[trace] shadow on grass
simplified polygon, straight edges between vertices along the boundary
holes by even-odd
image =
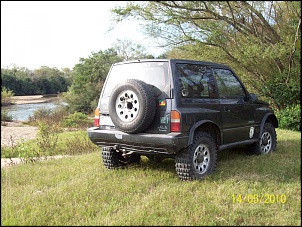
[[[276,150],[272,153],[265,155],[256,155],[250,154],[245,146],[223,150],[218,152],[216,172],[210,176],[208,176],[216,180],[227,179],[246,180],[263,181],[267,181],[271,180],[285,183],[301,181],[301,148],[292,147],[288,147],[288,144],[297,144],[297,141],[292,140],[285,143],[282,141],[279,142]],[[158,171],[164,171],[172,173],[177,177],[175,166],[175,160],[171,158],[167,158],[159,163],[155,163],[149,160],[144,156],[142,156],[142,160],[140,164],[131,165],[132,168],[152,169]],[[285,151],[284,147],[288,148]]]

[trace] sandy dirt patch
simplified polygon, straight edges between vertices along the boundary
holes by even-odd
[[[38,131],[38,127],[24,125],[20,122],[5,122],[6,126],[1,126],[1,147],[4,146],[12,146],[13,143],[14,145],[23,140],[25,141],[27,140],[36,138],[37,133]]]
[[[33,95],[29,96],[13,96],[12,99],[14,104],[23,104],[36,103],[40,103],[51,102],[57,100],[58,98],[57,96],[49,95]]]

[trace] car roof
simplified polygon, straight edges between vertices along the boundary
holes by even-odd
[[[146,62],[166,62],[170,61],[176,63],[188,63],[197,64],[201,64],[218,67],[229,68],[231,68],[228,66],[220,63],[212,62],[202,61],[186,59],[139,59],[135,60],[132,60],[120,62],[114,63],[114,65],[127,64],[131,63]]]

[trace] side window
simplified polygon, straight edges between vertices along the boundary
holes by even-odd
[[[216,98],[215,96],[216,94],[214,90],[214,86],[213,82],[211,78],[211,71],[208,67],[200,65],[190,64],[177,64],[176,67],[177,75],[179,80],[181,95],[182,98]]]
[[[219,95],[219,98],[224,99],[240,99],[244,97],[245,97],[245,93],[240,83],[230,70],[224,69],[213,69],[213,71],[215,78],[217,82],[217,86]]]

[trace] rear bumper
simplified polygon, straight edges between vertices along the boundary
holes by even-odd
[[[116,146],[120,149],[127,151],[131,151],[139,153],[155,153],[170,154],[174,154],[183,148],[187,147],[189,135],[181,133],[156,134],[144,133],[133,134],[129,134],[116,130],[107,130],[101,129],[97,127],[92,127],[88,129],[88,136],[91,141],[95,144],[99,146]]]

